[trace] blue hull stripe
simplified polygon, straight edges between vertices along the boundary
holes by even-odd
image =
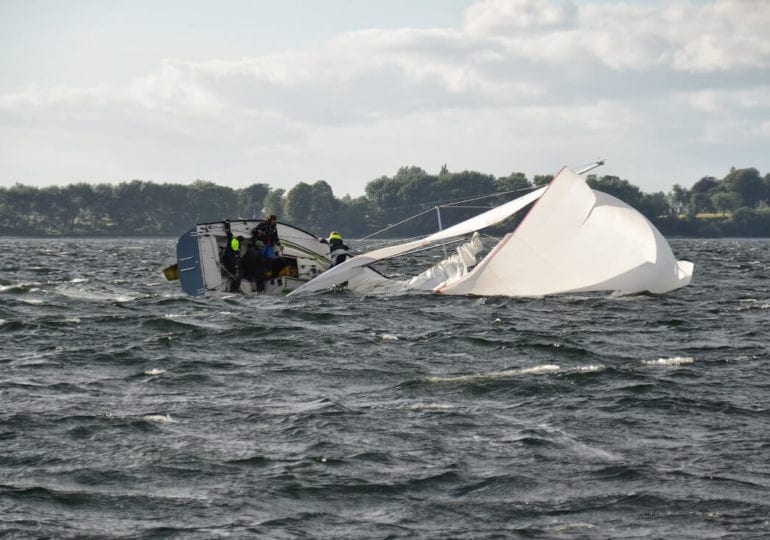
[[[179,270],[182,289],[188,294],[194,296],[204,296],[205,290],[200,260],[200,255],[196,228],[192,228],[179,237],[177,244],[177,262]]]

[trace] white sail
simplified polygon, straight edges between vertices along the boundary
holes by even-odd
[[[444,294],[492,296],[538,296],[581,291],[615,291],[625,294],[645,292],[661,294],[690,284],[694,266],[691,262],[676,260],[665,238],[641,213],[615,197],[591,189],[580,175],[565,167],[546,187],[422,239],[374,250],[346,261],[299,287],[290,294],[325,290],[347,282],[349,290],[360,292],[401,288],[437,291]],[[481,246],[472,244],[409,281],[390,281],[367,266],[374,262],[428,246],[440,241],[469,234],[504,220],[537,199],[535,204],[516,230],[506,235],[477,265],[474,258]]]
[[[374,262],[426,247],[441,241],[470,234],[503,221],[511,216],[542,196],[547,187],[542,187],[523,196],[496,207],[455,225],[421,239],[373,250],[347,260],[320,275],[291,292],[289,296],[325,290],[336,287],[360,275],[359,269]]]
[[[547,190],[514,232],[510,233],[464,278],[439,288],[437,292],[448,294],[523,296],[538,296],[568,292],[609,290],[629,294],[642,292],[663,293],[690,284],[693,268],[692,263],[676,260],[667,242],[656,228],[639,212],[612,196],[590,189],[582,178],[566,167],[552,180]]]
[[[457,247],[456,252],[418,275],[404,282],[404,288],[418,290],[432,290],[463,278],[476,263],[476,256],[481,250],[483,246],[478,233],[474,233],[471,240]]]

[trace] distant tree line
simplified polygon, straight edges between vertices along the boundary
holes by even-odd
[[[411,237],[435,231],[438,218],[446,227],[510,198],[512,192],[523,192],[551,181],[552,175],[539,175],[530,180],[520,171],[501,178],[473,171],[450,172],[445,165],[435,176],[415,166],[400,167],[393,177],[383,176],[367,183],[364,196],[336,198],[327,181],[300,182],[288,191],[260,182],[238,190],[199,180],[189,185],[150,182],[138,180],[116,184],[71,184],[64,187],[38,188],[17,184],[9,188],[0,188],[0,234],[23,236],[177,236],[198,222],[259,217],[267,213],[276,213],[281,220],[322,236],[335,229],[348,238],[363,238],[376,232],[387,231],[381,237]],[[675,236],[719,236],[770,237],[770,173],[762,177],[755,168],[733,169],[722,180],[704,176],[688,189],[676,184],[670,193],[644,193],[636,186],[615,176],[587,176],[591,187],[615,196],[639,210],[665,234]]]

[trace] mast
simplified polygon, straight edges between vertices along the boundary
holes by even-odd
[[[581,175],[586,173],[594,169],[604,165],[604,160],[599,160],[576,172],[578,173],[575,174]]]
[[[440,207],[435,205],[435,209],[437,213],[438,227],[438,231],[444,230],[443,229],[440,212]],[[448,256],[446,248],[446,244],[442,242],[442,246],[445,258]]]

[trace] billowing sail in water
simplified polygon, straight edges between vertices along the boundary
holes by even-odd
[[[324,290],[347,282],[349,290],[364,292],[385,288],[432,290],[442,294],[492,296],[539,296],[582,291],[614,291],[625,294],[646,292],[661,294],[690,284],[694,264],[686,261],[677,261],[664,237],[640,212],[614,197],[590,188],[582,176],[564,167],[547,186],[426,238],[372,251],[350,259],[302,285],[290,294]],[[368,266],[379,260],[419,249],[443,240],[465,236],[502,221],[528,206],[536,201],[517,228],[508,234],[476,265],[475,255],[482,249],[477,235],[458,249],[457,253],[411,280],[391,283]]]
[[[553,180],[546,191],[515,231],[509,234],[464,278],[437,289],[440,293],[455,294],[520,296],[540,296],[567,292],[608,290],[629,294],[644,292],[661,294],[689,284],[693,269],[692,262],[677,261],[664,237],[641,213],[614,197],[589,188],[582,177],[565,168]]]

